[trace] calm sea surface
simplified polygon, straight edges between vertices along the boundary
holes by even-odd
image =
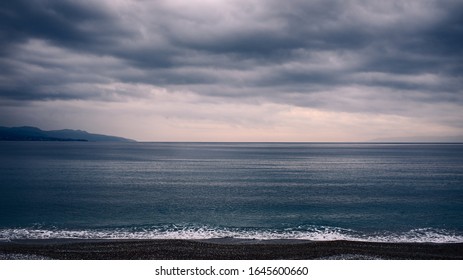
[[[463,145],[453,144],[344,144],[288,143],[101,143],[79,142],[0,142],[0,239],[31,238],[219,238],[226,237],[268,239],[273,238],[295,238],[315,240],[349,239],[394,242],[404,241],[419,242],[463,242]]]

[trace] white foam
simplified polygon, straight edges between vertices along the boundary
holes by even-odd
[[[463,235],[440,229],[425,228],[412,230],[402,233],[397,233],[385,232],[367,235],[352,230],[334,227],[316,227],[290,228],[283,230],[272,230],[217,228],[204,226],[172,225],[167,226],[143,228],[122,228],[107,230],[76,230],[54,229],[23,228],[15,229],[0,229],[0,240],[29,239],[132,239],[202,239],[225,238],[255,239],[260,240],[283,239],[296,239],[316,241],[350,240],[355,241],[385,242],[392,243],[401,242],[424,243],[458,243],[463,242]]]
[[[407,242],[418,243],[422,242],[441,243],[459,243],[463,242],[463,236],[452,232],[440,229],[426,228],[420,228],[411,230],[402,234],[392,233],[385,233],[374,236],[367,238],[368,241],[387,242]]]

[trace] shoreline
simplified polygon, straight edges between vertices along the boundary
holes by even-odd
[[[354,241],[332,241],[288,240],[265,240],[222,238],[220,239],[151,239],[147,240],[121,239],[26,239],[0,242],[0,259],[45,259],[68,260],[201,260],[205,259],[214,260],[258,260],[281,259],[293,260],[300,259],[374,259],[397,260],[463,260],[463,243],[389,243]]]

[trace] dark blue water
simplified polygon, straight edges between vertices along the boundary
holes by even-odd
[[[348,239],[357,240],[432,242],[463,242],[463,145],[453,144],[324,144],[256,143],[97,143],[75,142],[0,142],[0,238],[202,238],[225,237],[252,238],[300,238],[316,240]]]

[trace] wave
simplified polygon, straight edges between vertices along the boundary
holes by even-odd
[[[33,227],[31,228],[18,228],[0,229],[0,240],[7,241],[19,239],[206,239],[229,238],[244,239],[267,240],[277,240],[292,239],[314,241],[329,241],[340,240],[397,243],[401,242],[420,243],[459,243],[463,242],[463,234],[443,229],[425,228],[420,228],[398,233],[390,232],[379,232],[367,234],[349,229],[334,227],[317,227],[313,226],[303,227],[289,228],[278,230],[255,229],[251,228],[242,229],[234,228],[224,228],[204,226],[184,225],[165,225],[163,226],[139,227],[104,229],[87,229],[83,230]]]

